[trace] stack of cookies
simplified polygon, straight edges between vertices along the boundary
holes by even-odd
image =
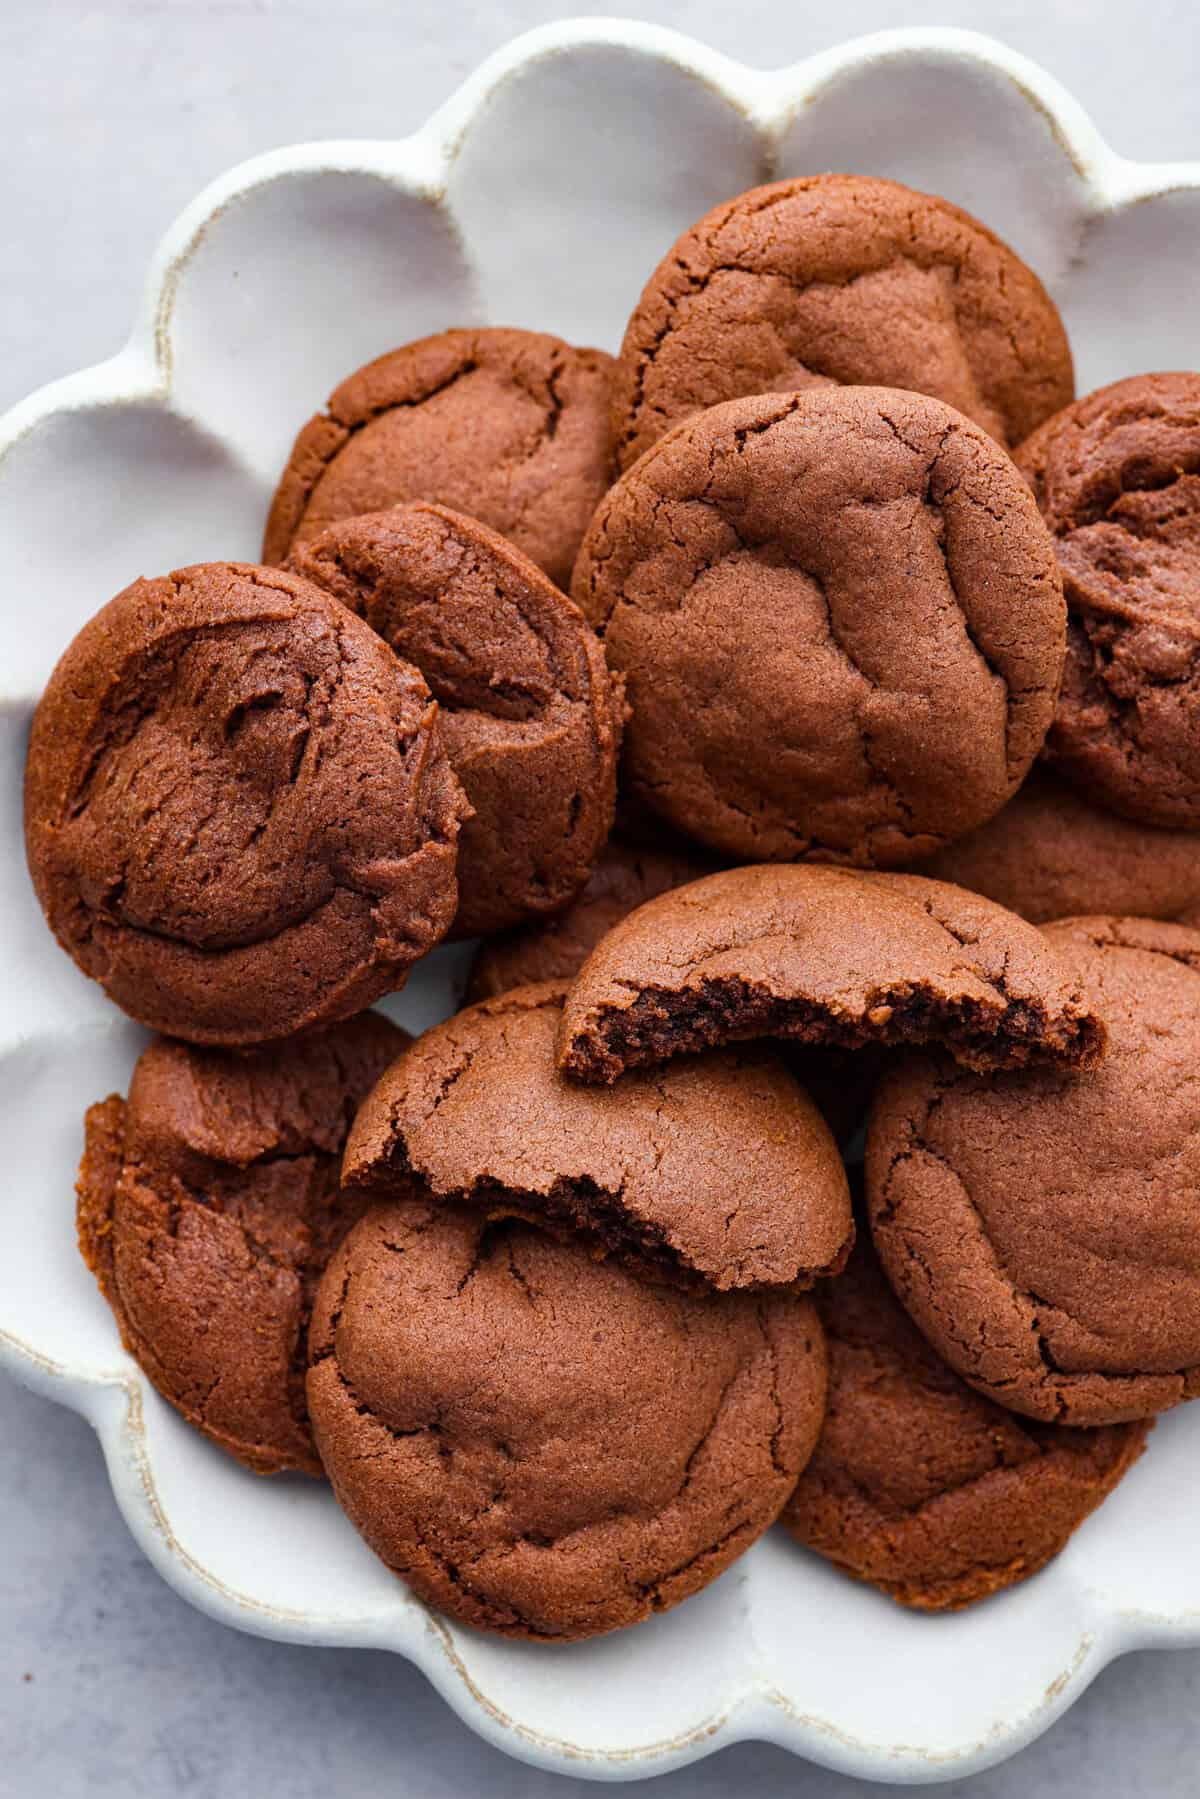
[[[352,373],[298,435],[267,518],[261,565],[219,561],[134,580],[68,646],[35,716],[27,768],[27,847],[34,885],[58,942],[125,1012],[155,1031],[127,1090],[90,1106],[78,1186],[78,1239],[131,1355],[187,1421],[255,1472],[324,1475],[362,1537],[420,1597],[458,1620],[509,1636],[562,1642],[634,1623],[704,1587],[778,1519],[800,1545],[911,1607],[940,1611],[976,1601],[1041,1569],[1140,1456],[1152,1416],[1200,1391],[1200,1084],[1200,636],[1200,374],[1139,374],[1077,401],[1064,326],[1035,274],[969,214],[881,179],[821,175],[755,189],[702,218],[651,273],[616,359],[521,329],[448,329]],[[372,1007],[444,939],[479,939],[464,1009],[413,1041]]]

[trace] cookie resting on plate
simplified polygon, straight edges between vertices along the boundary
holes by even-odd
[[[126,1100],[115,1095],[90,1107],[78,1184],[78,1230],[81,1250],[117,1320],[123,1343],[165,1399],[210,1440],[260,1474],[292,1469],[320,1475],[305,1404],[306,1331],[316,1284],[333,1249],[364,1209],[364,1196],[339,1190],[340,1157],[356,1107],[408,1038],[377,1013],[368,1012],[287,1044],[240,1053],[155,1039],[138,1060]]]
[[[609,675],[602,646],[576,607],[529,558],[477,521],[439,506],[417,502],[343,521],[293,549],[287,565],[366,620],[401,659],[419,669],[438,703],[442,740],[472,809],[460,833],[458,848],[459,907],[453,934],[462,937],[488,933],[561,910],[586,881],[612,826],[624,709],[622,681]]]
[[[467,804],[447,758],[427,685],[367,625],[322,591],[290,574],[246,564],[209,562],[130,585],[87,623],[59,661],[34,716],[26,767],[25,830],[30,876],[51,928],[68,953],[128,1014],[154,1029],[192,1041],[237,1045],[266,1041],[350,1015],[403,982],[412,964],[446,935],[457,908],[457,838]]]
[[[939,400],[880,387],[836,387],[734,400],[697,415],[664,436],[601,500],[576,564],[571,592],[603,638],[610,666],[624,675],[630,707],[622,776],[633,797],[718,855],[738,860],[820,860],[887,868],[913,862],[983,822],[1011,798],[1041,749],[1053,717],[1063,667],[1066,615],[1054,546],[1025,483],[1005,452],[977,426]]]
[[[262,550],[264,563],[282,563],[293,548],[339,520],[416,499],[435,501],[473,516],[510,540],[564,588],[588,520],[611,478],[608,418],[612,359],[601,350],[576,348],[549,334],[506,328],[451,329],[392,350],[347,377],[296,439],[271,507]]]
[[[566,1642],[636,1623],[702,1589],[776,1519],[812,1450],[824,1413],[827,1356],[811,1299],[789,1295],[695,1295],[652,1284],[524,1223],[407,1199],[375,1205],[341,1243],[320,1285],[310,1335],[309,1407],[319,1451],[340,1503],[371,1547],[421,1598],[453,1619],[510,1637]]]
[[[926,1343],[889,1290],[865,1230],[860,1232],[846,1272],[818,1290],[815,1302],[826,1333],[830,1362],[828,1410],[820,1439],[781,1520],[797,1541],[908,1607],[932,1612],[962,1608],[1035,1574],[1062,1549],[1080,1523],[1104,1500],[1143,1451],[1148,1425],[1141,1421],[1086,1430],[1022,1419],[973,1391]]]
[[[1005,445],[1013,445],[1074,396],[1072,358],[1061,318],[1037,276],[991,230],[950,202],[886,180],[859,175],[818,173],[755,188],[713,209],[677,241],[651,276],[627,327],[614,382],[613,430],[621,467],[626,468],[674,424],[710,406],[743,395],[839,384],[883,386],[920,391],[957,408]]]
[[[873,1102],[868,1128],[866,1182],[872,1232],[882,1263],[898,1295],[929,1342],[978,1391],[1026,1417],[1092,1427],[1162,1412],[1200,1391],[1200,1088],[1195,1071],[1200,1048],[1200,933],[1143,919],[1080,919],[1048,925],[1045,937],[1107,1021],[1108,1052],[1097,1068],[978,1075],[925,1055],[899,1062],[884,1079]]]

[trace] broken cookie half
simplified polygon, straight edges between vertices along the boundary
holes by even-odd
[[[471,1008],[427,1032],[394,1062],[363,1105],[348,1141],[343,1172],[345,1188],[392,1196],[411,1194],[501,1217],[523,1218],[668,1285],[723,1290],[803,1289],[841,1269],[854,1239],[847,1180],[835,1142],[816,1107],[777,1056],[761,1046],[728,1050],[633,1076],[613,1090],[587,1088],[564,1078],[555,1067],[554,1050],[565,988],[561,982],[521,987]]]
[[[907,875],[869,873],[809,865],[764,865],[734,868],[666,893],[627,916],[597,946],[565,998],[558,1042],[559,1067],[583,1082],[612,1083],[628,1069],[733,1042],[769,1036],[854,1050],[868,1045],[939,1044],[965,1067],[982,1070],[1040,1065],[1087,1068],[1101,1061],[1106,1038],[1104,1025],[1077,979],[1040,931],[994,903],[943,882]]]

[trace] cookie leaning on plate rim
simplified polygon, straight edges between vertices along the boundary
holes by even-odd
[[[445,753],[428,687],[415,669],[399,661],[370,628],[325,593],[292,575],[247,564],[210,563],[132,584],[93,617],[63,653],[35,713],[26,764],[25,835],[32,882],[59,943],[138,1022],[191,1041],[241,1046],[271,1040],[352,1014],[402,982],[411,966],[446,934],[457,907],[457,839],[467,804]]]

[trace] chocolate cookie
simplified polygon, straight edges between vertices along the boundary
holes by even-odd
[[[380,1015],[369,1012],[289,1044],[240,1054],[156,1039],[138,1060],[126,1101],[115,1095],[89,1109],[77,1191],[80,1248],[116,1318],[123,1343],[164,1398],[193,1426],[254,1471],[322,1473],[309,1428],[305,1391],[307,1325],[316,1285],[334,1247],[365,1208],[362,1195],[339,1192],[339,1159],[356,1106],[408,1039]]]
[[[129,1013],[151,1027],[198,1042],[247,1045],[352,1014],[403,981],[410,966],[447,932],[456,909],[456,840],[466,803],[444,752],[429,691],[416,670],[399,661],[373,631],[327,595],[294,576],[245,564],[200,564],[126,588],[83,628],[60,660],[34,718],[26,771],[26,845],[34,887],[61,946]]]
[[[590,880],[575,902],[556,919],[507,934],[482,945],[474,960],[467,993],[469,1003],[489,999],[522,985],[546,980],[571,981],[608,930],[646,900],[702,877],[708,870],[701,864],[612,841],[600,856]],[[883,1058],[868,1051],[852,1052],[825,1047],[812,1048],[795,1042],[780,1046],[791,1072],[812,1098],[839,1143],[848,1142],[858,1131]]]
[[[608,493],[596,513],[575,568],[573,595],[603,636],[610,665],[625,673],[632,714],[626,735],[626,774],[633,791],[676,826],[720,853],[745,860],[834,860],[864,866],[896,866],[925,856],[996,812],[1022,782],[1053,718],[1064,653],[1065,613],[1052,542],[1013,463],[984,432],[935,399],[876,388],[845,388],[733,400],[678,427]]]
[[[869,1044],[941,1043],[965,1066],[985,1069],[1039,1063],[1090,1067],[1103,1053],[1105,1029],[1083,988],[1039,930],[982,897],[918,876],[868,874],[818,867],[765,865],[727,870],[648,902],[611,930],[585,965],[566,998],[559,1036],[559,1066],[580,1080],[611,1082],[632,1067],[715,1045],[767,1035],[854,1050]]]
[[[466,999],[472,1003],[504,993],[514,987],[540,981],[570,979],[578,972],[596,945],[613,925],[647,900],[708,873],[705,864],[611,841],[601,852],[588,881],[573,903],[555,918],[514,931],[481,945],[472,965]]]
[[[558,1074],[553,1053],[564,993],[560,983],[521,987],[462,1012],[425,1033],[384,1075],[362,1107],[346,1148],[343,1178],[348,1186],[386,1194],[413,1192],[441,1203],[474,1206],[490,1218],[519,1216],[611,1256],[653,1279],[720,1290],[806,1287],[843,1266],[853,1236],[846,1176],[834,1141],[814,1105],[777,1057],[760,1048],[716,1053],[630,1076],[611,1089],[582,1087]]]
[[[1078,789],[1036,768],[1013,799],[986,824],[946,847],[922,867],[921,872],[983,894],[1035,922],[1087,914],[1138,915],[1170,920],[1200,902],[1200,832],[1176,831],[1138,824],[1090,803]]]
[[[1062,694],[1046,748],[1048,760],[1093,800],[1141,823],[1200,830],[1200,372],[1135,376],[1099,390],[1050,419],[1016,454],[1055,539],[1069,610],[1068,647]]]
[[[335,1253],[318,1293],[310,1339],[309,1403],[320,1453],[342,1507],[376,1553],[425,1600],[456,1619],[506,1636],[559,1641],[590,1636],[639,1621],[701,1589],[747,1548],[776,1517],[813,1448],[825,1406],[824,1342],[809,1299],[788,1296],[696,1296],[652,1285],[522,1223],[407,1200],[373,1207]]]
[[[853,175],[824,174],[790,179],[752,190],[712,210],[677,241],[651,277],[626,330],[614,383],[613,430],[621,467],[626,468],[671,426],[709,406],[740,396],[832,384],[887,386],[924,392],[960,410],[1004,445],[1017,444],[1044,419],[1070,401],[1074,388],[1071,354],[1061,319],[1037,276],[991,232],[959,207],[889,181]]]
[[[932,1345],[972,1386],[1016,1412],[1065,1424],[1099,1425],[1149,1415],[1200,1392],[1200,1090],[1194,1074],[1200,1051],[1200,935],[1178,926],[1134,919],[1089,919],[1049,925],[1045,935],[1107,1020],[1110,1048],[1099,1068],[1072,1075],[1050,1070],[981,1078],[924,1055],[902,1063],[885,1078],[871,1107],[866,1168],[871,1225],[882,1262],[897,1294]]]
[[[582,887],[611,828],[624,708],[622,681],[608,673],[602,646],[575,606],[526,556],[476,521],[438,506],[415,503],[341,522],[294,549],[288,565],[367,620],[399,657],[419,668],[439,704],[441,737],[475,814],[464,823],[459,842],[456,936],[474,936],[560,910]]]
[[[908,1607],[930,1611],[957,1609],[1030,1577],[1059,1553],[1080,1523],[1103,1501],[1143,1451],[1148,1425],[1140,1422],[1087,1430],[1023,1421],[972,1391],[928,1346],[891,1295],[866,1235],[861,1233],[844,1276],[820,1287],[815,1299],[829,1347],[829,1403],[821,1438],[780,1521],[799,1542]]]
[[[564,587],[589,518],[611,478],[608,430],[612,359],[600,350],[574,348],[554,336],[514,329],[480,328],[447,331],[396,349],[350,375],[332,394],[326,413],[316,415],[300,431],[274,497],[264,536],[263,561],[280,564],[292,549],[337,521],[413,499],[435,500],[479,519],[511,541]]]

